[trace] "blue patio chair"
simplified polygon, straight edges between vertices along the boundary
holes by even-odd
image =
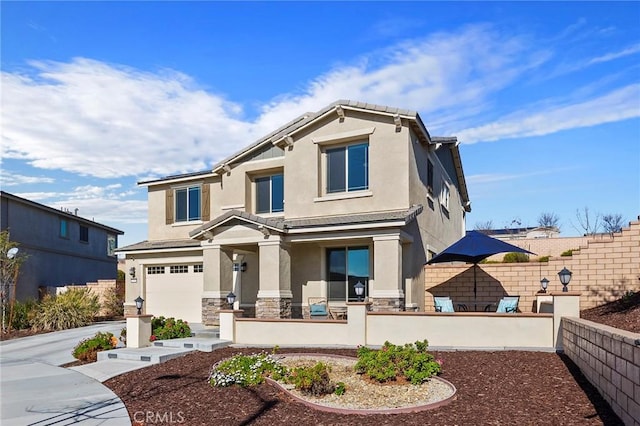
[[[322,298],[309,298],[308,302],[310,313],[310,319],[325,318],[329,318],[329,312],[326,299]]]
[[[436,312],[454,312],[454,309],[452,301],[448,296],[444,297],[440,297],[434,296],[434,307]]]
[[[519,298],[521,296],[504,296],[499,302],[496,312],[499,313],[516,313],[518,308]]]

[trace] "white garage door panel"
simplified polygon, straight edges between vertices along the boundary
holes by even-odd
[[[191,322],[202,323],[202,304],[201,300],[203,288],[203,274],[187,273],[184,274],[167,274],[147,275],[146,280],[146,313],[156,316],[173,317]]]

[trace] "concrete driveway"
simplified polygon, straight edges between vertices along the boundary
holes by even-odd
[[[40,426],[80,424],[85,425],[131,425],[128,413],[122,401],[110,390],[98,381],[75,371],[58,366],[75,360],[70,353],[80,340],[92,336],[99,331],[108,331],[118,336],[125,324],[123,320],[118,322],[106,322],[84,327],[0,342],[0,379],[1,409],[0,418],[2,425],[36,425]]]

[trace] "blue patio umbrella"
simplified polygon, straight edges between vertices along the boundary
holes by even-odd
[[[427,262],[427,264],[461,261],[474,264],[474,301],[476,298],[477,293],[476,272],[476,267],[479,262],[492,255],[505,252],[512,252],[534,254],[534,253],[503,241],[488,236],[478,231],[467,231],[465,236],[444,250]]]

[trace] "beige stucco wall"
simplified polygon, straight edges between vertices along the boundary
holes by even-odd
[[[633,221],[619,233],[610,238],[599,238],[589,239],[585,245],[568,257],[551,258],[549,262],[539,262],[500,264],[481,264],[477,266],[477,300],[481,303],[495,302],[505,295],[520,295],[519,309],[523,312],[533,312],[535,304],[535,294],[540,288],[540,281],[544,276],[550,281],[548,291],[560,291],[562,287],[557,274],[564,266],[574,274],[568,288],[581,294],[580,309],[585,309],[611,301],[621,297],[625,291],[640,291],[640,221]],[[425,294],[427,311],[433,311],[433,296],[451,296],[455,304],[457,300],[473,300],[473,267],[469,264],[434,264],[425,267],[426,275]]]

